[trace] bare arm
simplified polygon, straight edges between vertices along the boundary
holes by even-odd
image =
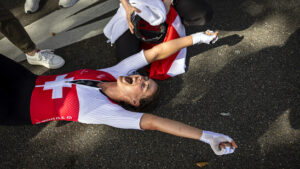
[[[185,124],[180,122],[164,118],[149,114],[144,114],[142,117],[140,124],[141,128],[145,130],[155,130],[170,134],[181,137],[189,138],[192,139],[199,140],[202,135],[202,130]]]
[[[157,60],[161,60],[166,58],[176,52],[183,48],[193,45],[193,41],[192,36],[187,36],[185,37],[179,38],[174,40],[168,41],[155,46],[152,48],[144,51],[145,57],[149,64]]]
[[[164,59],[183,48],[194,45],[194,44],[203,43],[209,44],[209,43],[213,42],[213,43],[217,40],[218,32],[215,32],[208,30],[204,33],[205,32],[199,32],[194,34],[169,41],[160,44],[155,46],[152,48],[144,51],[145,57],[149,64],[157,60],[161,60]]]
[[[140,125],[141,129],[148,130],[155,130],[173,135],[181,137],[193,139],[202,141],[210,145],[215,154],[219,155],[230,154],[234,152],[237,147],[236,143],[228,136],[219,133],[209,132],[211,131],[206,131],[190,126],[183,123],[165,118],[164,118],[149,114],[144,114],[141,119],[140,121]]]

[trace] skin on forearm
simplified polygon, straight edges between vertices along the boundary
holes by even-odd
[[[120,1],[125,9],[129,7],[127,6],[131,6],[130,5],[128,0],[120,0]]]
[[[168,57],[174,53],[182,49],[183,48],[193,45],[193,41],[192,36],[187,36],[180,38],[165,42],[155,46],[152,48],[144,51],[144,54],[148,63],[151,63],[155,61],[164,59]]]
[[[180,122],[164,118],[149,114],[144,114],[141,119],[140,124],[141,128],[145,130],[155,130],[159,131],[173,135],[181,137],[188,138],[192,139],[199,140],[202,135],[202,130],[185,124]]]
[[[129,1],[127,0],[120,0],[120,1],[124,7],[125,4],[125,6],[129,5]]]

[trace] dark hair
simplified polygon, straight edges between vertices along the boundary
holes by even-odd
[[[160,92],[160,89],[158,85],[157,84],[157,89],[154,94],[146,98],[142,98],[140,101],[140,103],[139,107],[135,107],[132,105],[126,102],[119,102],[120,106],[122,106],[124,109],[137,112],[150,112],[154,110],[156,106],[158,101],[158,97]]]
[[[159,97],[158,98],[160,91],[160,89],[158,85],[157,84],[157,89],[154,94],[146,98],[142,98],[140,101],[140,104],[138,108],[143,110],[146,111],[148,110],[146,109],[150,109],[147,111],[149,111],[155,108]]]

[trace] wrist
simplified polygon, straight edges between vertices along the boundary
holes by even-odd
[[[202,132],[202,136],[200,137],[200,141],[201,141],[205,143],[210,144],[211,139],[212,140],[215,133],[210,131],[206,131],[204,129]]]
[[[201,37],[203,33],[204,32],[197,32],[199,33],[195,33],[191,35],[192,37],[193,45],[200,43],[201,43]]]
[[[202,130],[202,134],[200,138],[200,141],[204,142],[208,144],[209,144],[209,138],[208,137],[209,131]]]

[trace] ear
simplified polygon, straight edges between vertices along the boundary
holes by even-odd
[[[139,107],[140,103],[139,100],[135,99],[131,99],[130,104],[135,107]]]

